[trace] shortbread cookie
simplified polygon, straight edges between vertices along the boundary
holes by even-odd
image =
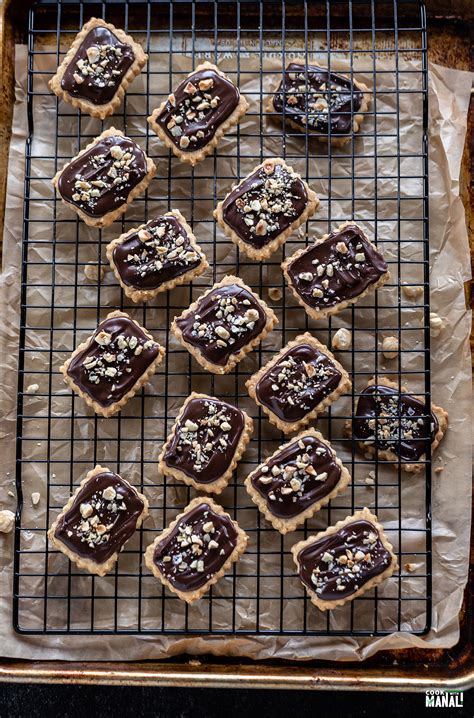
[[[212,63],[204,62],[198,66],[148,118],[151,128],[166,145],[181,161],[188,162],[193,166],[214,150],[226,132],[239,123],[249,106],[246,100],[229,78]]]
[[[73,106],[95,117],[102,119],[113,114],[120,104],[128,87],[135,77],[139,75],[148,57],[141,47],[133,38],[111,24],[99,19],[91,18],[77,35],[64,59],[49,84],[50,89],[58,96]]]
[[[312,319],[322,319],[341,311],[382,286],[390,279],[387,263],[375,246],[369,240],[360,227],[350,221],[343,224],[308,247],[300,249],[281,264],[288,285],[298,302]]]
[[[227,275],[224,279],[217,283],[200,297],[172,323],[171,328],[175,335],[181,343],[205,369],[216,374],[224,374],[230,372],[272,329],[279,322],[273,310],[238,277]]]
[[[316,195],[294,170],[280,158],[270,158],[260,164],[230,192],[214,211],[214,217],[227,235],[251,259],[262,260],[267,258],[282,245],[293,232],[313,215],[320,203]]]
[[[370,103],[370,90],[364,83],[334,72],[328,73],[328,69],[309,64],[302,60],[295,59],[287,67],[282,81],[276,92],[267,102],[267,111],[282,117],[293,128],[323,139],[330,139],[332,144],[341,146],[349,142],[354,134],[358,132]]]
[[[196,497],[154,541],[145,551],[145,564],[160,582],[187,603],[191,603],[199,598],[209,590],[239,558],[246,548],[248,537],[235,521],[217,504],[210,498]]]
[[[80,568],[100,576],[106,575],[113,567],[126,543],[148,515],[148,502],[145,496],[140,493],[122,477],[105,467],[98,465],[88,473],[48,531],[48,537],[54,547],[58,549]]]
[[[124,213],[134,198],[143,193],[151,181],[156,171],[155,164],[134,141],[127,137],[119,130],[112,128],[104,131],[58,172],[53,179],[53,185],[64,203],[75,212],[87,225],[102,228],[110,225]]]
[[[392,575],[398,568],[397,559],[381,525],[374,514],[365,508],[319,533],[295,544],[292,548],[293,557],[297,567],[299,577],[309,595],[311,602],[322,610],[328,610],[344,604],[365,593]]]
[[[348,374],[327,347],[309,333],[305,333],[289,343],[275,356],[246,382],[249,394],[268,416],[270,422],[286,433],[298,431],[316,417],[343,394],[349,391],[352,385]]]
[[[190,226],[178,210],[174,210],[130,230],[108,244],[106,252],[110,265],[126,295],[136,302],[147,302],[158,294],[190,281],[204,272],[209,266],[206,258],[198,244]]]
[[[312,516],[345,489],[351,479],[350,474],[340,461],[330,443],[316,430],[308,429],[287,443],[281,446],[245,479],[245,486],[253,501],[273,527],[283,534],[294,530]]]
[[[252,419],[243,411],[217,398],[193,392],[186,400],[178,416],[159,457],[159,471],[207,493],[220,493],[226,486],[249,441],[253,428]]]
[[[345,434],[355,440],[364,452],[378,457],[379,460],[393,461],[396,468],[400,466],[404,471],[417,473],[423,471],[427,446],[430,442],[432,454],[443,438],[448,426],[448,413],[440,407],[431,403],[431,416],[427,416],[424,397],[411,394],[403,387],[399,390],[399,385],[385,377],[371,379],[359,396],[355,415],[352,421],[346,423]]]
[[[60,368],[66,384],[76,393],[99,415],[109,417],[118,412],[149,380],[163,360],[165,350],[156,342],[148,331],[124,312],[114,310],[100,323],[92,336],[77,347],[70,357]]]

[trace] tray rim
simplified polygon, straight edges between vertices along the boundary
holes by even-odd
[[[461,617],[460,641],[451,649],[408,649],[404,651],[383,651],[393,661],[395,655],[401,659],[399,665],[369,666],[371,658],[356,664],[347,664],[312,661],[310,665],[300,662],[289,662],[277,665],[264,661],[245,663],[230,663],[224,656],[221,663],[197,664],[176,662],[176,658],[165,661],[103,662],[78,662],[0,658],[0,683],[38,683],[141,686],[233,688],[264,688],[268,689],[392,691],[415,692],[430,688],[445,688],[465,690],[474,687],[474,667],[472,643],[472,611],[469,599],[473,593],[472,566],[464,599],[465,615]],[[12,60],[13,53],[7,54],[12,47],[15,21],[21,20],[23,12],[35,3],[30,0],[25,4],[19,16],[11,12],[15,0],[5,0],[0,11],[0,51],[3,65]],[[413,676],[413,663],[420,665],[430,674]],[[428,6],[428,14],[438,18],[442,9]],[[12,99],[5,84],[2,87],[5,99]],[[465,8],[459,8],[460,12],[450,19],[459,19]],[[2,111],[2,116],[8,116],[8,107]],[[424,659],[432,662],[423,664]],[[407,658],[413,653],[415,657]]]
[[[133,671],[125,663],[111,662],[75,662],[68,664],[58,661],[1,661],[0,666],[0,683],[43,683],[91,685],[116,685],[150,687],[160,687],[269,689],[385,691],[396,692],[418,692],[434,688],[466,690],[474,687],[474,666],[466,665],[455,675],[430,670],[430,666],[426,664],[426,676],[413,676],[408,669],[394,672],[388,668],[368,668],[362,661],[358,670],[353,664],[349,669],[339,666],[334,668],[297,665],[298,670],[293,666],[273,666],[260,661],[253,664],[212,664],[208,665],[174,664],[170,662],[133,662]]]

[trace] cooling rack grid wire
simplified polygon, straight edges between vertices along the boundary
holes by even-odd
[[[15,539],[14,626],[21,633],[150,634],[381,635],[403,630],[424,634],[431,623],[431,455],[428,441],[425,472],[415,478],[359,453],[341,433],[345,421],[352,416],[360,392],[371,375],[385,375],[425,396],[427,417],[430,403],[429,342],[426,23],[422,2],[330,2],[38,2],[30,12],[28,34],[28,102],[19,368],[17,462],[18,512]],[[337,356],[353,377],[353,395],[335,403],[317,425],[333,443],[353,477],[350,488],[300,530],[282,537],[267,525],[243,488],[245,475],[280,444],[283,436],[271,427],[246,394],[245,380],[280,347],[308,328],[330,346],[336,328],[350,327],[353,346]],[[251,536],[248,551],[226,578],[191,608],[161,588],[143,565],[143,550],[195,494],[189,488],[157,475],[158,452],[185,397],[193,390],[207,391],[237,404],[254,415],[255,429],[251,449],[219,501]],[[294,574],[289,548],[298,540],[366,505],[377,514],[398,554],[401,569],[382,586],[334,612],[321,613],[311,605]],[[112,574],[102,579],[82,574],[47,543],[46,531],[71,492],[95,462],[119,471],[149,496],[152,517],[127,545]],[[282,257],[349,218],[361,221],[390,261],[390,285],[337,317],[313,324],[287,293],[279,266]],[[217,230],[211,211],[236,179],[268,155],[282,156],[316,189],[323,202],[302,235],[296,235],[266,263],[250,262]],[[85,409],[84,403],[63,386],[58,367],[72,349],[95,329],[97,322],[113,309],[124,309],[145,325],[168,350],[163,368],[117,417],[102,420]],[[100,283],[86,281],[83,267],[92,260],[104,267],[105,245],[114,237],[157,213],[178,207],[190,221],[212,267],[195,282],[160,296],[148,305],[131,305],[109,271]],[[167,331],[171,322],[203,289],[227,273],[237,273],[275,309],[281,322],[265,343],[224,378],[204,373]],[[117,126],[136,139],[158,165],[158,176],[122,219],[105,230],[89,229],[55,198],[49,181],[58,169],[105,127]],[[361,73],[372,89],[372,102],[359,133],[343,148],[310,139],[302,133],[267,122],[264,101],[287,60],[316,52],[320,61],[334,67],[343,59],[352,78]],[[197,168],[184,167],[146,128],[146,116],[201,59],[219,62],[252,103],[246,119]],[[122,109],[102,123],[83,115],[50,94],[46,84],[75,34],[91,16],[101,17],[130,32],[149,54],[149,63],[125,97]],[[384,362],[380,343],[386,334],[396,335],[402,348],[396,360]],[[408,306],[400,287],[404,281],[424,286],[423,297]],[[421,120],[410,124],[410,138],[401,120],[407,101]],[[275,303],[267,298],[269,287],[279,287],[283,297]],[[41,485],[40,507],[31,507],[30,494]],[[46,116],[49,134],[38,142]],[[41,388],[33,396],[25,390],[34,382]],[[376,483],[369,486],[364,479],[373,470]],[[416,570],[408,576],[403,566],[410,561]]]

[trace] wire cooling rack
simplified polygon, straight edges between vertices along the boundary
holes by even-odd
[[[30,12],[28,32],[28,117],[19,364],[17,486],[19,501],[15,539],[13,621],[16,630],[23,633],[245,634],[378,635],[396,631],[427,632],[431,621],[430,446],[423,478],[410,476],[356,452],[351,441],[342,439],[342,425],[353,413],[358,394],[372,374],[385,375],[425,396],[429,411],[429,345],[426,24],[422,2],[342,2],[38,2]],[[289,239],[286,253],[348,219],[361,220],[389,260],[392,283],[363,304],[314,325],[285,293],[278,254],[263,264],[246,261],[216,228],[211,211],[236,179],[271,154],[285,157],[321,195],[321,209],[307,225],[307,234]],[[336,329],[344,324],[352,331],[352,348],[337,355],[354,379],[354,394],[333,406],[318,426],[333,443],[354,478],[349,489],[299,531],[282,537],[267,525],[243,489],[243,477],[281,442],[282,436],[271,427],[248,398],[243,382],[277,349],[308,328],[329,345]],[[192,497],[190,489],[157,475],[157,453],[185,397],[193,388],[223,397],[249,410],[256,422],[251,450],[228,488],[218,499],[250,535],[249,549],[234,570],[192,608],[164,590],[143,566],[142,551]],[[398,553],[401,569],[382,586],[334,612],[321,613],[309,603],[295,575],[289,549],[294,542],[366,505],[377,513]],[[98,462],[122,473],[149,496],[152,517],[128,544],[113,572],[103,579],[84,574],[48,546],[46,530],[86,472]],[[58,365],[109,311],[123,308],[144,324],[167,349],[165,366],[118,417],[104,420],[92,415],[61,382]],[[226,377],[206,375],[167,333],[171,322],[203,289],[225,273],[238,273],[268,302],[268,288],[280,288],[283,298],[271,303],[281,320],[269,340]],[[176,289],[146,306],[131,306],[109,272],[100,284],[86,281],[83,267],[91,260],[104,264],[105,246],[113,237],[158,213],[177,207],[190,220],[213,268],[193,286]],[[158,163],[158,174],[144,197],[137,199],[125,217],[106,230],[89,229],[55,199],[49,182],[58,168],[103,129],[112,125],[125,129]],[[358,136],[341,149],[268,124],[263,101],[290,58],[314,56],[331,67],[345,58],[350,76],[362,73],[373,90],[373,100]],[[249,82],[251,107],[246,119],[226,137],[215,153],[196,168],[183,167],[146,129],[146,116],[201,59],[217,60],[240,87]],[[46,84],[78,29],[92,16],[103,17],[133,34],[150,55],[147,67],[126,96],[122,111],[103,123],[84,116],[50,94]],[[398,336],[402,349],[395,360],[384,366],[380,342],[387,333]],[[404,299],[401,283],[423,284],[424,294],[419,303]],[[420,123],[402,124],[402,108],[409,101]],[[40,505],[32,508],[30,496],[33,489],[41,490]],[[35,395],[27,388],[34,382],[40,386]],[[364,482],[371,471],[376,484]],[[416,569],[407,575],[406,562]]]

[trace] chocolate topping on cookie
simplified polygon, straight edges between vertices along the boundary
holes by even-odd
[[[115,247],[113,251],[113,259],[118,272],[124,284],[139,289],[155,289],[163,284],[180,276],[199,266],[201,262],[201,256],[193,247],[186,231],[175,216],[161,216],[150,221],[142,228],[128,235],[126,239]]]
[[[314,591],[319,599],[328,601],[335,600],[349,596],[364,586],[368,581],[384,572],[392,562],[392,556],[382,543],[376,527],[370,521],[359,519],[346,524],[338,531],[314,541],[301,550],[297,556],[299,575],[302,581],[310,591]]]
[[[436,415],[432,412],[427,418],[427,413],[424,403],[413,395],[393,389],[384,385],[370,385],[362,392],[358,400],[356,414],[352,423],[354,440],[377,448],[391,451],[403,460],[410,461],[418,461],[426,452],[428,443],[434,441],[439,425]]]
[[[140,326],[127,316],[108,317],[99,324],[86,348],[73,357],[67,369],[68,376],[72,378],[77,387],[103,407],[107,407],[118,402],[124,395],[128,393],[160,353],[160,346],[146,334]]]
[[[231,464],[245,425],[245,420],[242,411],[222,401],[207,397],[205,398],[191,398],[186,404],[183,414],[177,421],[163,457],[166,466],[182,472],[196,482],[205,484],[213,482],[225,474]]]
[[[181,331],[184,341],[197,348],[204,359],[217,365],[224,366],[228,363],[230,356],[237,353],[261,333],[266,324],[266,314],[264,308],[255,298],[249,290],[239,284],[235,283],[221,286],[213,289],[199,300],[196,310],[186,312],[175,320],[178,327]]]
[[[330,493],[340,480],[341,470],[333,453],[327,445],[315,436],[307,435],[285,446],[274,456],[268,459],[253,473],[251,481],[253,486],[266,501],[266,505],[270,512],[277,517],[287,519],[298,515]]]
[[[353,114],[360,110],[363,98],[363,94],[350,79],[314,65],[303,65],[296,63],[290,63],[286,68],[283,80],[273,98],[275,112],[284,114],[285,118],[290,120],[303,128],[327,134],[330,126],[332,135],[348,134],[352,130]]]
[[[127,137],[117,134],[101,138],[80,156],[70,162],[60,173],[57,184],[59,193],[65,201],[74,205],[91,218],[100,218],[126,203],[131,190],[139,184],[147,175],[147,158],[139,146]]]
[[[342,377],[341,373],[328,356],[309,343],[301,343],[291,348],[271,367],[265,371],[257,383],[255,388],[257,400],[283,421],[290,423],[299,421],[315,408],[319,403],[337,388]]]
[[[111,101],[120,86],[123,79],[136,58],[133,49],[130,45],[121,42],[118,38],[108,27],[98,26],[90,30],[67,66],[61,81],[61,87],[72,96],[84,99],[96,105],[102,105]]]
[[[308,202],[307,191],[300,177],[288,167],[268,162],[252,173],[227,195],[222,206],[223,218],[226,224],[245,242],[256,248],[260,249],[287,229],[304,211]]]
[[[197,590],[209,581],[215,573],[219,572],[236,547],[238,536],[231,519],[225,514],[216,513],[205,500],[186,513],[169,534],[156,545],[153,555],[153,561],[163,575],[177,590],[185,592]]]
[[[106,471],[96,475],[83,486],[77,495],[71,507],[60,520],[54,532],[54,536],[78,556],[92,560],[97,563],[104,563],[115,553],[120,551],[122,547],[135,531],[138,520],[144,509],[144,503],[135,490],[117,474]]]
[[[365,236],[361,229],[355,225],[347,225],[340,231],[333,231],[326,240],[308,247],[305,251],[293,260],[287,261],[286,270],[291,286],[309,308],[323,310],[359,296],[369,287],[377,282],[388,270],[387,264],[381,255]]]
[[[232,113],[239,103],[239,92],[232,82],[211,68],[197,71],[183,81],[169,97],[163,109],[155,120],[171,141],[181,152],[193,152],[201,149],[212,140],[218,128]]]

